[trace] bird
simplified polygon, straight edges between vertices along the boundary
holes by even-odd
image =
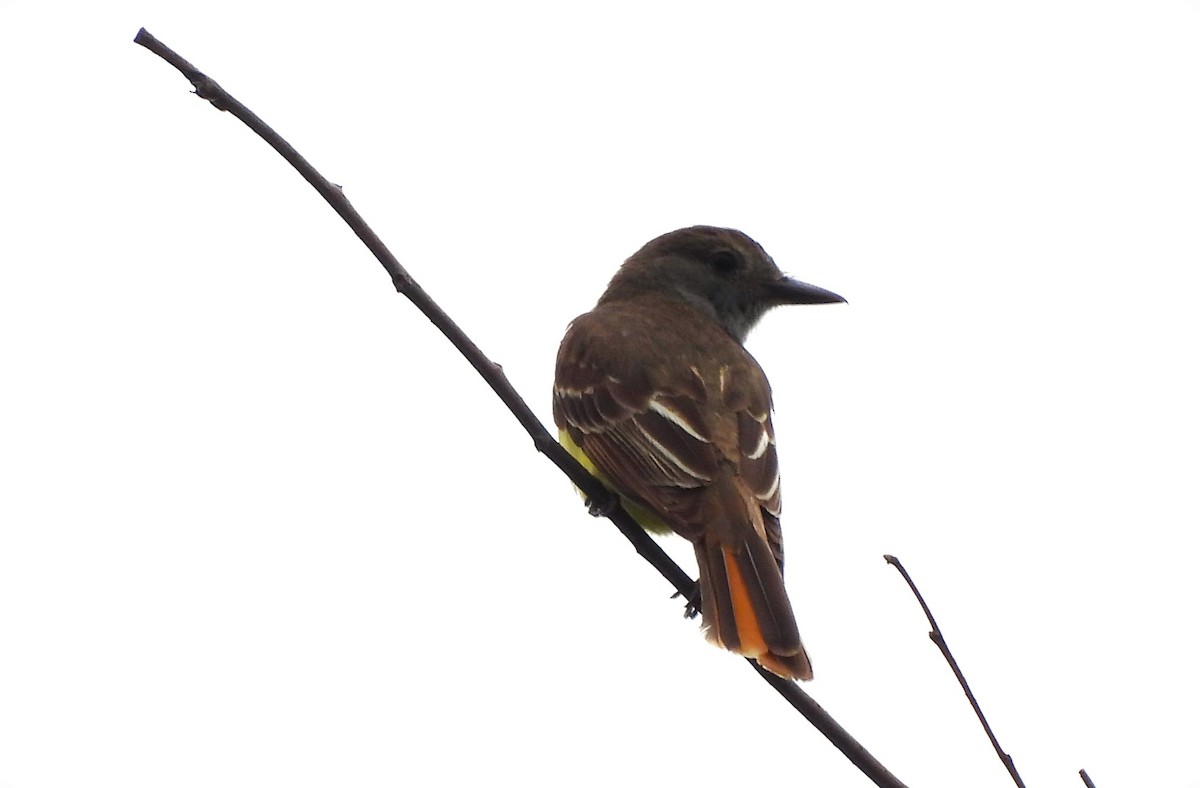
[[[811,680],[812,669],[783,580],[784,558],[779,469],[772,418],[772,394],[766,375],[744,346],[748,333],[771,308],[783,305],[845,302],[837,293],[787,277],[762,247],[745,233],[729,228],[694,226],[666,233],[647,243],[621,265],[594,308],[569,324],[556,358],[552,411],[562,445],[592,474],[618,495],[622,505],[647,531],[679,534],[693,544],[698,565],[702,627],[708,641],[756,661],[762,668],[786,679]]]

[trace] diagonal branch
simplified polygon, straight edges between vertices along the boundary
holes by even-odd
[[[288,143],[239,101],[233,98],[216,83],[142,28],[133,41],[154,53],[179,70],[195,87],[196,95],[238,118],[269,144],[309,182],[352,229],[385,268],[397,290],[425,314],[482,376],[531,436],[537,450],[545,455],[579,488],[598,511],[603,511],[635,548],[654,567],[694,606],[698,601],[695,581],[669,558],[656,543],[616,502],[615,496],[571,457],[546,429],[509,382],[500,365],[492,362],[433,300],[406,271],[347,200],[339,187],[327,180]],[[906,788],[811,698],[795,684],[760,669],[759,673],[879,787],[886,788]]]
[[[615,512],[611,518],[640,554],[660,572],[690,602],[696,602],[694,581],[667,556],[653,539],[616,504],[615,496],[576,462],[553,438],[517,393],[499,365],[489,360],[465,333],[416,282],[354,208],[338,186],[325,178],[284,139],[250,110],[190,63],[142,28],[133,40],[158,55],[181,72],[195,87],[197,96],[234,115],[271,146],[305,178],[342,218],[378,260],[390,276],[397,291],[406,296],[442,332],[488,383],[533,438],[536,449],[555,463],[589,499],[603,509]]]
[[[884,560],[898,570],[916,597],[926,616],[932,629],[929,636],[939,649],[953,671],[1000,759],[1019,788],[1026,788],[1016,769],[1012,758],[1001,747],[955,659],[952,654],[928,606],[907,571],[896,557],[891,555],[884,555]]]

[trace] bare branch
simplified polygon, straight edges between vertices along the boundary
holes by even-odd
[[[696,584],[616,502],[614,495],[575,461],[551,435],[517,393],[498,364],[492,362],[410,276],[344,196],[340,188],[323,177],[297,151],[252,112],[188,62],[143,29],[133,39],[178,69],[196,88],[196,95],[238,118],[282,155],[327,201],[384,266],[398,292],[407,297],[442,332],[488,383],[530,435],[537,450],[547,456],[587,497],[595,509],[605,513],[645,559],[655,567],[691,604],[696,605]],[[879,787],[906,788],[795,683],[768,673],[749,660],[760,674]]]
[[[762,668],[755,660],[747,658],[747,663],[752,667],[815,727],[819,730],[853,763],[878,786],[886,786],[892,788],[904,788],[904,784],[888,770],[843,728],[813,699],[794,682],[778,676]]]
[[[928,636],[936,644],[953,671],[1000,759],[1019,788],[1026,788],[1016,769],[1011,756],[1004,752],[971,690],[965,677],[952,654],[928,606],[908,573],[898,559],[891,555],[883,555],[884,560],[898,570],[912,591],[923,610],[932,629]]]
[[[196,95],[238,118],[273,148],[313,186],[371,251],[390,276],[397,291],[406,296],[443,333],[495,391],[533,438],[536,449],[555,463],[590,500],[613,514],[611,518],[639,554],[656,568],[690,602],[694,602],[695,584],[691,577],[674,563],[654,540],[616,504],[615,496],[571,457],[553,438],[516,392],[500,366],[489,359],[415,281],[353,207],[340,188],[326,179],[285,140],[252,112],[213,81],[142,28],[133,40],[158,55],[175,67],[197,87]]]
[[[1095,784],[1090,778],[1085,769],[1081,769],[1078,773],[1085,784],[1086,788],[1096,788]]]

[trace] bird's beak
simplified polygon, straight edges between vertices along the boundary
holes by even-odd
[[[846,299],[828,290],[787,277],[782,277],[769,287],[769,295],[778,305],[795,304],[800,305],[832,303],[845,303]]]

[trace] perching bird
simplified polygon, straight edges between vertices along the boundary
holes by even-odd
[[[769,309],[779,305],[843,302],[837,294],[786,277],[758,243],[737,230],[700,226],[670,232],[651,241],[622,265],[594,309],[572,321],[560,346],[555,373],[553,412],[562,443],[587,469],[620,495],[624,507],[648,531],[673,531],[693,542],[699,567],[703,625],[710,641],[758,661],[764,668],[785,678],[812,679],[812,670],[784,587],[779,474],[771,416],[771,389],[761,367],[742,346],[750,330]]]

